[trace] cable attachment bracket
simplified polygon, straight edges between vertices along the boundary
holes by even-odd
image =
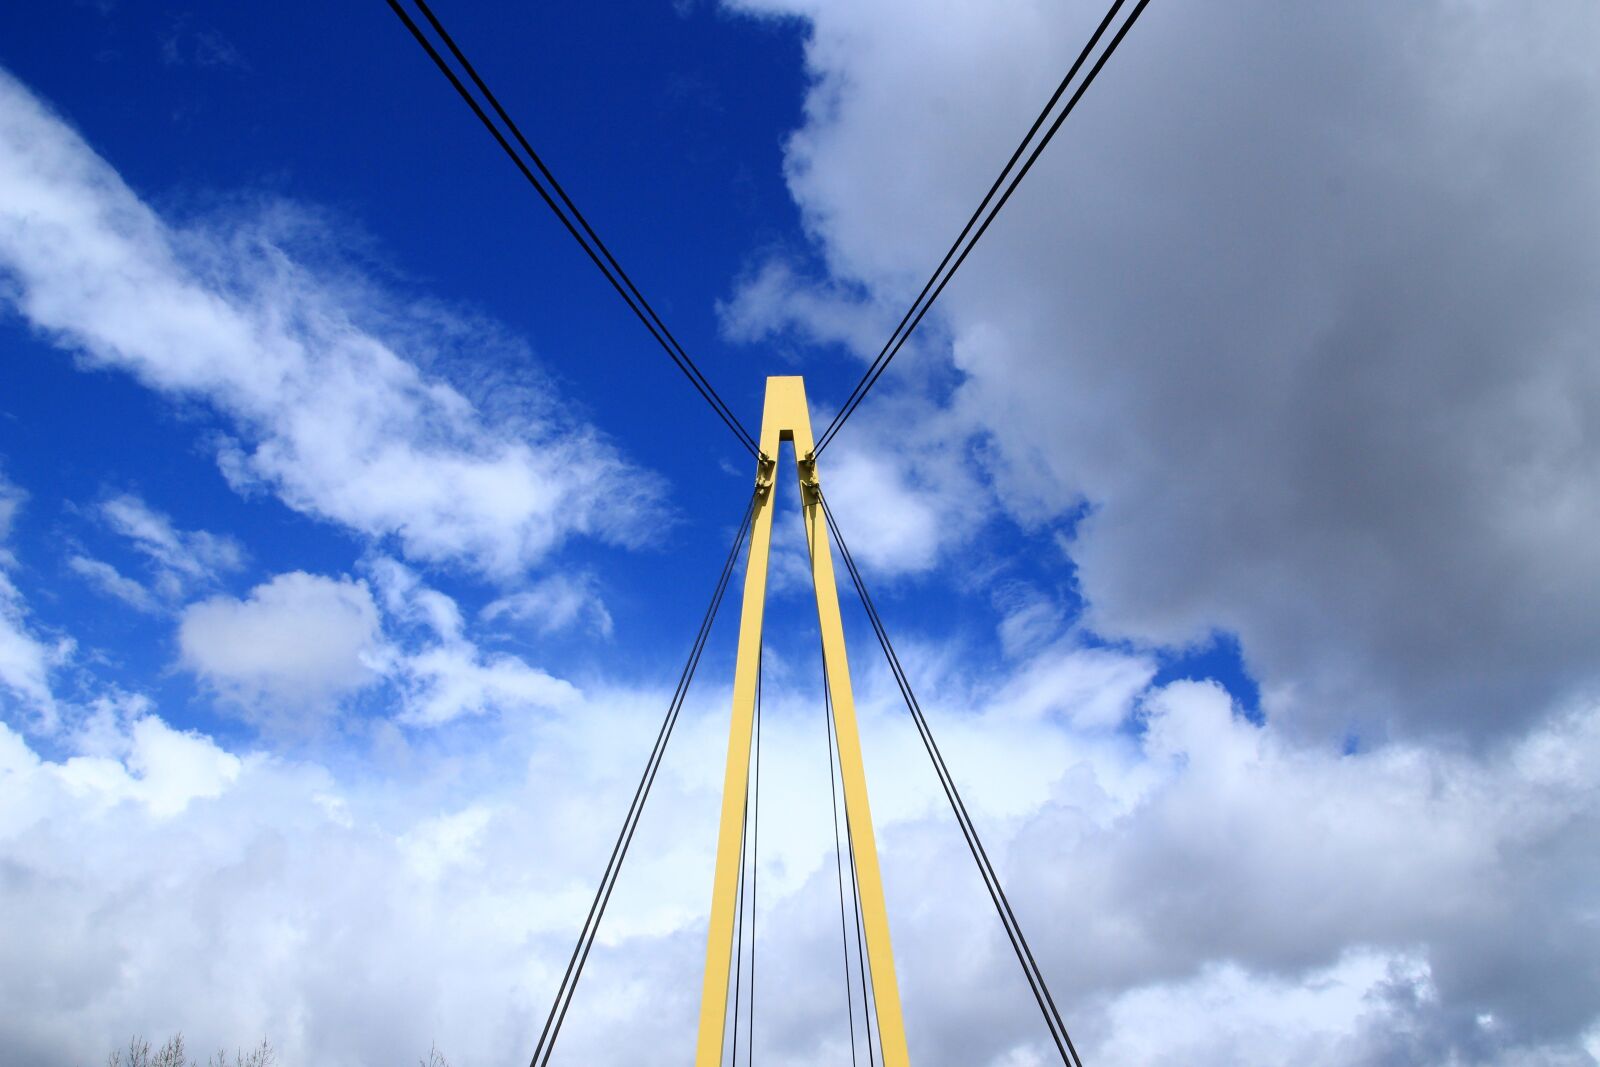
[[[755,491],[758,496],[764,498],[770,494],[775,478],[776,460],[761,451],[758,455],[758,471],[755,486]]]
[[[816,471],[816,457],[813,450],[797,460],[799,471],[802,498],[802,502],[805,507],[814,507],[820,500],[820,486]]]

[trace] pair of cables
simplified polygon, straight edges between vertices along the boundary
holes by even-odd
[[[1149,0],[1138,0],[1125,21],[1115,22],[1126,0],[1115,0],[975,210],[871,364],[817,440],[815,454],[820,456],[884,373],[972,251],[1142,13]],[[1079,74],[1114,24],[1118,27],[1080,80]],[[1076,79],[1078,85],[1058,111],[1057,107]]]
[[[739,551],[749,531],[760,495],[752,494],[675,690],[592,903],[535,1049],[529,1067],[545,1067],[548,1063],[620,872],[706,644],[713,624],[736,566]]]
[[[860,890],[852,832],[846,817],[841,838],[838,797],[843,773],[838,762],[831,683],[827,660],[826,647],[819,632],[819,659],[821,664],[824,717],[830,779],[830,801],[835,847],[836,877],[840,910],[841,947],[852,1067],[856,1067],[858,1040],[855,1024],[856,1011],[855,984],[852,980],[850,922],[854,924],[856,973],[859,979],[860,1001],[864,1035],[870,1067],[876,1067],[877,1056],[881,1051],[881,1034],[875,1051],[874,1005],[863,933]],[[847,855],[849,863],[850,904],[846,902],[844,861]],[[809,552],[816,552],[811,533],[813,520],[808,520],[806,527]],[[807,510],[817,508],[817,503],[807,503]]]
[[[830,682],[824,649],[822,664],[825,720],[830,774],[830,794],[835,842],[836,876],[838,885],[841,922],[841,936],[852,1063],[853,1067],[858,1063],[856,1055],[855,1002],[851,978],[850,939],[847,932],[847,909],[843,866],[846,854],[849,859],[851,899],[848,915],[854,922],[857,972],[861,994],[860,1002],[869,1067],[876,1065],[873,999],[864,944],[859,880],[857,874],[853,836],[846,817],[843,845],[839,829],[838,786],[835,771],[837,764]],[[876,1050],[881,1053],[881,1033]]]
[[[867,616],[960,828],[1063,1063],[1073,1067],[1083,1066],[1029,945],[931,730],[853,557],[821,490],[817,488],[817,497],[833,539],[837,545]]]
[[[758,651],[752,752],[753,772],[745,803],[745,822],[741,829],[739,868],[739,885],[735,941],[734,996],[730,1065],[738,1067],[740,1044],[740,1024],[744,1006],[741,1000],[744,988],[743,963],[747,942],[749,947],[748,1000],[748,1023],[745,1029],[747,1067],[753,1062],[756,977],[756,906],[758,897],[762,714],[762,657]],[[744,931],[747,884],[750,919],[748,943]],[[747,856],[746,847],[747,839],[750,846]]]
[[[398,18],[551,211],[676,366],[750,454],[756,457],[761,453],[758,444],[683,347],[589,223],[425,0],[409,0],[431,29],[432,38],[399,0],[386,0]],[[434,38],[444,47],[442,53]]]
[[[760,447],[606,246],[425,0],[410,0],[444,48],[442,52],[399,0],[386,0],[392,10],[528,182],[676,366],[750,454],[760,456]],[[820,456],[858,407],[911,336],[1142,13],[1150,0],[1137,0],[1129,16],[1118,25],[1116,19],[1127,0],[1114,0],[1096,29],[897,326],[818,439],[815,451]],[[1118,26],[1069,97],[1065,95],[1113,25]]]

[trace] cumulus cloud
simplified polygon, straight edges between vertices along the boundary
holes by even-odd
[[[1295,8],[1252,2],[1150,9],[940,302],[950,361],[965,377],[948,410],[970,420],[1011,513],[1032,523],[1092,510],[1071,547],[1094,627],[1147,642],[1182,645],[1220,627],[1238,632],[1271,711],[1327,731],[1500,733],[1595,679],[1600,602],[1586,592],[1600,580],[1600,443],[1595,439],[1600,219],[1592,178],[1600,162],[1600,83],[1587,46],[1600,30],[1592,4],[1437,3]],[[863,288],[873,302],[909,300],[1085,36],[1095,13],[1084,7],[954,4],[932,20],[916,3],[749,0],[740,9],[808,18],[811,94],[787,153],[788,181],[830,273],[823,286]],[[734,303],[782,320],[811,313],[761,275]],[[847,432],[904,422],[877,394]]]
[[[309,731],[336,718],[351,697],[370,686],[385,685],[394,702],[388,713],[400,723],[434,728],[466,716],[565,709],[582,699],[577,687],[510,654],[486,651],[468,634],[466,620],[454,599],[429,586],[399,561],[380,557],[369,566],[380,597],[375,600],[367,581],[294,572],[278,575],[241,599],[223,595],[188,605],[181,614],[178,632],[181,662],[248,719],[269,730]]]
[[[966,456],[963,424],[920,403],[894,402],[903,420],[889,429],[862,431],[852,423],[850,437],[840,436],[818,461],[818,477],[852,552],[862,566],[885,576],[925,574],[950,562],[950,550],[968,540],[993,513],[992,494]]]
[[[373,660],[381,637],[379,613],[366,584],[347,578],[330,578],[297,571],[279,575],[253,589],[243,600],[220,595],[184,608],[177,635],[183,664],[253,716],[269,721],[310,711],[326,713],[340,697],[378,680]]]
[[[1022,676],[946,677],[928,711],[1088,1062],[1276,1065],[1299,1050],[1313,1063],[1582,1063],[1596,1025],[1593,835],[1599,830],[1600,711],[1577,705],[1498,756],[1444,755],[1411,745],[1346,756],[1240,718],[1215,686],[1185,682],[1151,688],[1144,662],[1060,645],[1024,665],[1086,693],[1119,668],[1128,675],[1115,713],[1028,715]],[[17,1010],[0,1019],[0,1044],[44,1066],[97,1056],[133,1028],[176,1027],[210,1043],[266,1033],[293,1059],[309,1062],[397,1062],[436,1039],[459,1060],[499,1060],[527,1053],[667,694],[613,689],[586,694],[550,716],[503,717],[470,744],[416,745],[392,777],[373,769],[338,779],[316,763],[229,752],[136,710],[84,754],[43,757],[17,734],[0,728],[0,899],[25,934],[0,945],[0,983]],[[914,1054],[935,1067],[1049,1063],[1046,1036],[909,725],[883,698],[884,679],[864,673],[861,717]],[[624,1065],[654,1059],[692,1034],[728,692],[697,693],[674,743],[561,1043],[575,1062]],[[764,708],[767,751],[786,754],[765,765],[761,933],[770,990],[758,1003],[758,1058],[822,1064],[846,1057],[824,751],[815,694],[775,685]],[[40,969],[82,981],[32,984]],[[1142,718],[1139,734],[1107,724]]]
[[[265,487],[303,513],[339,523],[372,538],[394,537],[406,553],[423,560],[460,560],[488,573],[511,575],[574,533],[633,544],[650,528],[658,506],[658,479],[640,477],[593,429],[558,416],[548,387],[530,390],[518,410],[490,413],[445,379],[419,370],[415,359],[446,366],[456,348],[491,343],[508,358],[526,356],[466,318],[436,309],[408,319],[393,296],[346,275],[322,276],[302,260],[327,260],[326,247],[299,249],[323,228],[284,223],[290,209],[176,228],[150,210],[72,130],[11,77],[0,72],[0,266],[5,296],[27,322],[92,365],[120,369],[168,396],[205,403],[232,423],[235,437],[218,451],[223,470],[239,488]],[[147,550],[164,551],[159,531],[139,524]]]
[[[437,751],[418,746],[392,778],[372,766],[340,781],[317,763],[221,750],[212,740],[175,730],[150,715],[124,716],[86,752],[45,756],[0,724],[0,900],[17,935],[0,943],[0,994],[15,1008],[0,1021],[0,1046],[9,1058],[43,1066],[96,1060],[131,1032],[181,1026],[193,1044],[234,1045],[242,1034],[269,1035],[290,1063],[406,1062],[435,1040],[458,1062],[504,1058],[529,1048],[559,973],[622,805],[595,805],[594,798],[623,796],[643,759],[667,693],[615,691],[569,717],[509,720],[483,744]],[[589,965],[601,984],[630,936],[646,946],[653,975],[634,976],[635,991],[689,1004],[656,979],[668,971],[656,948],[675,939],[697,956],[697,937],[673,933],[704,896],[697,866],[710,843],[715,795],[686,793],[677,770],[668,769],[655,802],[654,840],[635,851],[632,886],[614,901],[608,937]],[[616,985],[591,984],[588,1017],[622,1007]],[[661,819],[686,814],[705,832],[675,835]]]

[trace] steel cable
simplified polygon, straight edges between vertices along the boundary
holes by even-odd
[[[866,1041],[869,1057],[869,1067],[875,1067],[873,1035],[877,1034],[877,1054],[882,1055],[882,1029],[873,1025],[877,1020],[876,1014],[875,985],[873,981],[869,962],[862,939],[864,923],[858,870],[853,843],[853,831],[849,825],[848,812],[845,824],[847,849],[851,871],[852,911],[855,920],[857,937],[857,958],[859,975],[862,987],[864,1024]]]
[[[759,866],[760,799],[762,772],[761,756],[763,713],[762,703],[763,685],[763,656],[758,651],[755,729],[755,781],[753,786],[750,913],[750,948],[749,1019],[747,1029],[747,1064],[753,1064],[755,997],[756,993],[756,938]]]
[[[836,876],[840,909],[841,935],[852,1062],[853,1067],[857,1063],[856,1050],[857,1041],[854,1024],[854,998],[851,981],[849,940],[847,930],[843,872],[843,846],[840,840],[833,732],[831,692],[830,692],[825,648],[821,650],[822,662],[825,723],[830,777],[830,800],[832,808],[832,822],[835,839]],[[863,986],[863,1015],[867,1013],[866,990]],[[868,1046],[871,1055],[870,1027]]]
[[[1028,157],[973,234],[972,231],[999,188],[1114,19],[1126,0],[1114,0],[1108,11],[984,197],[880,351],[818,439],[814,454],[820,455],[877,382],[997,216],[1147,5],[1148,0],[1140,0]],[[971,232],[971,240],[962,245]]]
[[[747,792],[741,829],[735,943],[734,998],[731,1065],[737,1067],[738,1063],[741,1004],[743,989],[743,961],[745,948],[744,923],[747,880],[749,887],[750,933],[748,942],[750,955],[748,1022],[746,1029],[747,1064],[753,1063],[753,1034],[755,995],[756,935],[756,905],[758,897],[762,708],[762,653],[758,651],[754,716],[753,753],[753,781]],[[750,844],[747,866],[746,844],[747,836]]]
[[[830,789],[835,840],[836,866],[841,912],[841,935],[843,939],[848,1015],[851,1040],[852,1065],[856,1063],[856,1041],[854,1023],[853,996],[851,992],[849,942],[845,924],[845,903],[840,855],[841,851],[837,798],[839,787],[835,782],[836,752],[834,741],[834,714],[831,696],[831,680],[827,663],[826,646],[819,631],[819,652],[822,669],[826,735],[829,755]],[[851,902],[850,915],[855,923],[858,968],[860,974],[863,1020],[870,1067],[875,1067],[876,1060],[873,1046],[872,1005],[862,933],[862,920],[858,874],[847,810],[845,829],[851,875]],[[814,555],[816,547],[811,532],[811,525],[806,525],[808,551]],[[839,783],[843,778],[843,769],[839,766]],[[811,504],[804,507],[814,509],[817,505]]]
[[[601,880],[530,1062],[530,1067],[541,1067],[548,1062],[610,898],[665,752],[737,561],[738,552],[749,530],[760,494],[753,493],[745,511],[670,703]]]
[[[828,525],[876,636],[953,811],[982,878],[1063,1062],[1078,1067],[1082,1064],[1023,932],[930,729],[880,617],[828,504],[819,487],[818,498]]]
[[[398,0],[387,0],[389,6],[554,214],[677,367],[752,455],[761,454],[757,443],[655,311],[588,222],[425,1],[412,0],[489,105],[560,200],[559,205],[468,88]]]

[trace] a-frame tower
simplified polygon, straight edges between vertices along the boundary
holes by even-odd
[[[775,497],[774,484],[781,441],[792,441],[797,464],[803,510],[849,833],[852,842],[868,963],[884,1067],[910,1067],[862,756],[827,525],[821,514],[813,435],[801,377],[768,377],[761,428],[755,506],[743,596],[729,738],[695,1064],[699,1067],[720,1067],[722,1061],[750,762]]]

